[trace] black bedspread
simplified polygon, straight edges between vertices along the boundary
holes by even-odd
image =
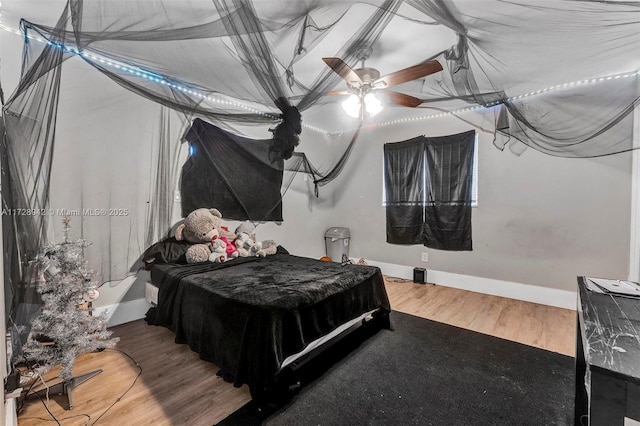
[[[340,325],[366,312],[379,308],[386,313],[391,311],[381,272],[377,267],[326,262],[285,254],[277,254],[263,258],[239,258],[221,264],[211,263],[192,265],[162,264],[153,266],[151,273],[152,280],[159,288],[158,306],[147,314],[148,323],[169,327],[175,334],[177,343],[186,343],[204,359],[213,362],[223,370],[227,379],[232,379],[237,387],[247,382],[254,396],[268,389],[286,358],[304,349],[308,343],[331,332]]]

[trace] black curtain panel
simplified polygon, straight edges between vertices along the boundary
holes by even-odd
[[[470,131],[459,134],[429,138],[422,136],[401,142],[384,144],[387,232],[387,242],[394,244],[422,244],[431,248],[456,251],[472,250],[472,231],[471,220],[473,167],[475,131]]]
[[[182,216],[185,216],[197,208],[217,208],[226,219],[259,221],[282,221],[281,189],[283,177],[283,161],[271,162],[269,158],[270,140],[250,139],[233,134],[200,119],[195,119],[185,138],[190,144],[190,155],[183,167],[181,177]]]
[[[425,238],[424,246],[444,250],[472,250],[472,227],[471,223],[472,201],[472,186],[475,130],[462,133],[443,137],[427,138],[424,143],[427,164],[425,168],[426,174],[428,201],[425,206],[425,220],[423,230]]]
[[[395,244],[417,244],[423,242],[424,207],[426,200],[426,189],[424,169],[425,165],[424,146],[424,137],[422,136],[409,140],[396,143],[388,143],[384,145],[384,157],[385,161],[384,170],[386,196],[387,236],[387,242]]]

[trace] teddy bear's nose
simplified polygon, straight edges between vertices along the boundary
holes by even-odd
[[[212,240],[216,240],[218,237],[219,236],[215,235],[212,237]]]

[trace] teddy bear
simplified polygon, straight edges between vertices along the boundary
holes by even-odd
[[[209,261],[216,261],[220,262],[239,256],[236,247],[228,240],[222,225],[222,214],[215,208],[208,209],[204,208],[200,208],[193,211],[185,218],[183,223],[176,228],[175,236],[178,241],[184,240],[193,244],[188,248],[185,256],[188,263],[197,263]],[[224,256],[222,256],[222,244],[224,244]]]
[[[227,244],[220,238],[218,238],[213,240],[210,246],[210,253],[208,259],[211,262],[218,263],[222,263],[228,260],[227,253]]]
[[[265,240],[260,242],[256,242],[252,248],[252,252],[255,256],[262,257],[267,257],[265,256],[276,254],[277,250],[277,245],[275,241],[271,240]]]
[[[255,226],[248,221],[239,225],[234,232],[235,232],[236,236],[234,243],[238,249],[239,255],[243,257],[248,257],[252,256],[263,257],[275,254],[277,250],[277,245],[274,240],[256,241],[255,232]]]
[[[240,257],[247,257],[256,255],[252,251],[255,244],[255,236],[254,232],[255,228],[250,222],[244,222],[238,226],[234,232],[235,236],[234,243],[238,251]]]

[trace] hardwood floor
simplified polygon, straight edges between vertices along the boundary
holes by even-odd
[[[402,312],[486,334],[529,345],[570,356],[575,356],[575,339],[576,311],[478,293],[428,284],[424,285],[415,284],[410,281],[386,277],[387,291],[393,309]]]
[[[74,409],[66,411],[66,396],[49,395],[48,408],[62,425],[83,425],[87,424],[110,425],[214,425],[250,400],[248,387],[236,388],[216,376],[217,367],[213,364],[203,361],[185,345],[174,344],[173,334],[163,327],[149,326],[142,319],[112,328],[120,340],[117,349],[81,355],[77,360],[73,373],[80,375],[98,369],[104,371],[73,390]],[[392,308],[399,311],[560,353],[571,356],[575,355],[575,311],[568,310],[439,286],[415,284],[409,281],[386,277],[386,285]],[[42,402],[35,396],[26,401],[18,417],[19,426],[56,424]],[[58,383],[57,370],[53,370],[44,377],[48,384]],[[41,384],[33,389],[43,388]]]

